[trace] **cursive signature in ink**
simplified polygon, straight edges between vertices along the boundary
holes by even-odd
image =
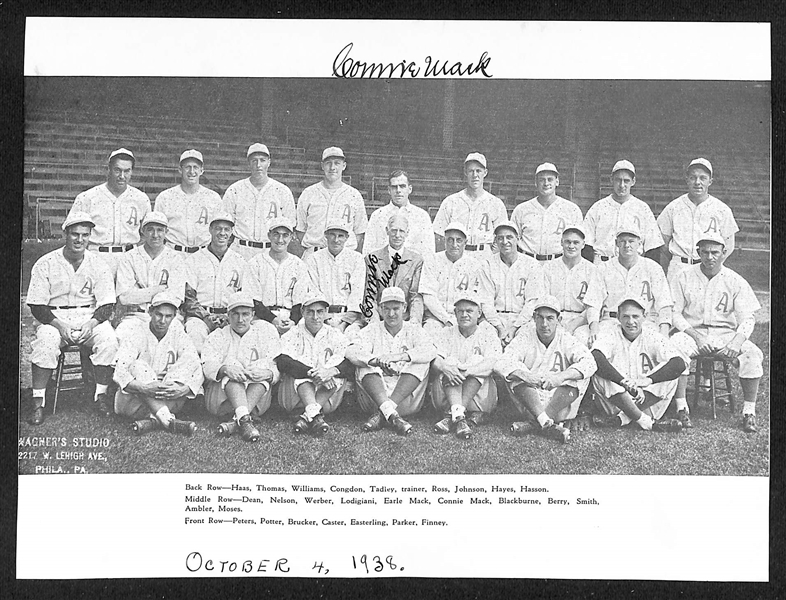
[[[402,260],[398,254],[393,257],[393,262],[388,270],[380,277],[376,266],[379,261],[378,257],[374,254],[370,254],[366,285],[366,292],[362,303],[360,306],[360,311],[366,318],[370,318],[373,314],[375,301],[379,290],[387,287],[399,265],[411,262],[408,260]]]

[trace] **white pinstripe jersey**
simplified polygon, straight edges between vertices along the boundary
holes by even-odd
[[[617,311],[620,302],[626,298],[637,298],[647,310],[647,319],[657,324],[670,320],[661,321],[658,317],[663,308],[674,306],[669,286],[662,268],[657,262],[645,257],[638,257],[636,264],[628,270],[620,264],[618,257],[601,264],[599,270],[602,286],[602,293],[604,300],[604,313]]]
[[[486,244],[490,246],[494,241],[494,229],[499,223],[507,220],[507,210],[503,202],[495,196],[484,190],[482,195],[474,200],[469,197],[465,189],[446,197],[442,202],[433,223],[433,231],[444,237],[446,227],[452,222],[458,221],[467,228],[467,245],[473,245]]]
[[[221,261],[206,247],[186,257],[186,282],[197,292],[197,300],[202,306],[219,308],[227,306],[229,296],[249,285],[254,290],[253,277],[249,272],[248,263],[236,252],[229,247]]]
[[[271,219],[283,216],[295,222],[296,214],[293,194],[287,186],[277,180],[270,178],[260,191],[251,182],[249,177],[234,183],[227,188],[223,198],[224,209],[235,218],[235,224],[234,233],[237,238],[261,243],[268,242],[268,224]]]
[[[659,216],[657,221],[663,236],[672,238],[669,244],[669,250],[671,254],[683,258],[699,259],[696,245],[702,235],[711,232],[717,233],[727,240],[739,231],[739,227],[730,208],[721,201],[711,195],[704,201],[697,205],[690,200],[688,194],[684,194],[667,205]]]
[[[365,286],[366,269],[364,260],[361,254],[345,247],[335,258],[326,247],[309,255],[305,262],[309,272],[312,289],[319,289],[331,305],[346,305],[349,311],[359,312],[363,297]]]
[[[275,384],[279,378],[279,372],[275,363],[275,359],[280,352],[280,338],[275,327],[266,321],[257,320],[253,322],[249,330],[242,336],[238,335],[229,325],[214,330],[206,338],[202,352],[202,366],[206,379],[217,381],[218,370],[231,359],[237,360],[245,369],[256,364],[272,371],[274,376],[271,385]]]
[[[106,182],[78,194],[69,213],[86,212],[91,216],[95,223],[89,239],[91,246],[103,246],[129,244],[138,244],[140,240],[139,228],[144,217],[151,209],[151,204],[147,194],[129,185],[119,197],[115,197],[109,190]]]
[[[542,293],[540,286],[539,266],[536,260],[526,255],[519,253],[515,262],[509,267],[502,260],[499,254],[495,254],[486,260],[483,267],[480,271],[479,284],[479,293],[493,305],[493,311],[489,314],[483,314],[489,322],[496,327],[502,322],[498,313],[512,313],[516,314],[514,325],[519,327],[531,319],[535,301]]]
[[[645,252],[663,245],[663,239],[651,209],[646,203],[634,196],[630,196],[624,203],[616,202],[613,197],[609,195],[593,204],[588,210],[583,223],[586,244],[593,247],[597,254],[609,257],[616,256],[616,234],[621,226],[633,223],[638,227],[642,234],[642,250]]]
[[[204,246],[210,243],[209,224],[214,214],[221,210],[222,203],[221,198],[215,191],[200,185],[198,191],[193,194],[186,194],[180,185],[161,191],[155,201],[155,210],[161,212],[167,216],[168,222],[168,230],[165,238],[171,243],[189,247]]]
[[[424,296],[428,294],[435,296],[448,315],[452,315],[456,295],[467,290],[475,291],[479,289],[480,272],[485,262],[470,254],[465,253],[455,262],[451,262],[444,251],[438,253],[430,260],[425,261],[421,278],[419,290]],[[444,321],[446,315],[434,315],[439,317]]]
[[[41,256],[33,265],[27,297],[27,305],[66,306],[88,306],[92,308],[115,303],[115,289],[112,275],[105,261],[95,254],[86,251],[82,262],[76,271],[63,255],[63,247]]]
[[[290,308],[294,305],[302,303],[309,290],[310,282],[310,277],[306,263],[296,256],[288,253],[282,264],[271,258],[269,249],[264,249],[253,257],[249,262],[249,268],[255,280],[252,294],[266,306],[277,306]]]
[[[515,223],[519,230],[519,249],[523,252],[529,252],[535,254],[555,254],[562,253],[561,240],[562,233],[568,226],[581,226],[583,219],[581,209],[573,202],[558,196],[548,208],[544,208],[536,197],[520,204],[514,208],[510,220]]]
[[[613,328],[604,329],[593,344],[593,350],[599,350],[614,367],[625,377],[635,379],[645,377],[657,367],[678,355],[670,341],[653,328],[642,328],[640,335],[633,341],[626,339],[618,322]]]
[[[317,247],[326,248],[325,229],[327,222],[343,221],[349,226],[350,232],[345,248],[353,250],[357,249],[357,235],[366,233],[368,221],[362,196],[358,190],[342,182],[341,186],[334,190],[328,190],[321,181],[305,188],[298,199],[297,210],[297,230],[305,233],[302,242],[304,248]]]
[[[454,358],[459,365],[468,366],[478,363],[485,359],[494,358],[499,359],[502,355],[502,349],[501,342],[494,328],[487,320],[479,323],[478,327],[472,335],[465,337],[460,331],[458,325],[440,330],[436,343],[438,355],[444,358]]]
[[[301,320],[298,325],[286,332],[281,339],[281,353],[286,355],[312,368],[329,368],[336,367],[344,360],[346,351],[350,342],[346,335],[334,327],[323,325],[316,335],[312,335],[305,327],[305,321]]]
[[[185,294],[186,264],[181,254],[167,247],[153,260],[143,246],[138,246],[124,254],[118,266],[116,281],[116,289],[118,297],[135,287],[144,288],[161,285],[166,285],[169,292],[182,302]],[[137,305],[146,312],[149,307],[149,303]]]
[[[604,295],[598,269],[594,264],[582,258],[573,268],[568,268],[562,257],[542,262],[540,269],[541,287],[544,294],[554,296],[559,300],[561,309],[570,312],[581,313],[588,307],[593,307],[599,310],[602,306]]]

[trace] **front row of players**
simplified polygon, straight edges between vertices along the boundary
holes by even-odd
[[[420,327],[405,319],[408,298],[398,286],[382,289],[377,306],[381,318],[347,336],[329,320],[332,305],[322,293],[311,293],[301,304],[302,320],[283,328],[281,318],[255,319],[259,306],[248,292],[232,293],[223,312],[213,313],[196,294],[193,305],[207,307],[199,323],[212,324],[211,316],[220,314],[228,323],[205,334],[201,355],[177,311],[183,300],[162,284],[140,289],[123,285],[123,273],[118,272],[118,295],[131,309],[114,333],[108,321],[115,299],[108,267],[97,255],[85,251],[92,224],[88,215],[75,213],[64,222],[66,246],[42,257],[33,267],[27,302],[40,325],[32,345],[33,424],[43,423],[46,386],[63,346],[75,344],[90,350],[96,381],[95,405],[104,416],[113,411],[133,420],[133,429],[140,433],[158,428],[192,436],[196,424],[174,417],[204,387],[206,409],[218,417],[233,416],[218,429],[227,436],[237,431],[248,442],[261,437],[253,420],[269,409],[274,385],[278,384],[278,402],[296,417],[294,432],[321,435],[330,429],[324,417],[338,408],[353,377],[359,406],[369,416],[362,429],[370,432],[388,426],[403,436],[412,430],[405,417],[421,410],[429,383],[433,405],[446,416],[434,426],[435,431],[467,439],[497,404],[498,385],[502,385],[516,408],[550,438],[567,442],[584,394],[592,384],[597,409],[606,415],[605,424],[635,424],[643,429],[672,431],[691,424],[684,399],[689,359],[701,354],[716,354],[738,362],[744,399],[743,429],[756,432],[755,403],[764,355],[749,339],[758,302],[744,279],[723,266],[724,240],[709,233],[698,244],[702,262],[677,277],[673,322],[678,332],[669,341],[647,317],[653,307],[627,294],[591,333],[591,349],[561,325],[565,309],[553,295],[544,295],[533,302],[533,320],[516,331],[503,351],[498,329],[482,318],[484,305],[476,292],[466,291],[453,298],[454,318],[441,328]],[[149,262],[148,276],[167,249],[156,243],[155,221],[143,225],[145,244],[140,247],[140,263]],[[118,389],[113,408],[107,394],[113,366]],[[673,398],[682,419],[662,419]],[[529,430],[527,423],[513,423],[514,432]]]

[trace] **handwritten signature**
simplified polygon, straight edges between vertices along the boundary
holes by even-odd
[[[361,313],[367,318],[373,316],[375,303],[379,290],[388,286],[399,265],[411,262],[408,260],[402,260],[398,254],[394,255],[391,267],[380,277],[378,275],[378,270],[376,266],[379,261],[378,257],[373,254],[369,254],[369,261],[370,265],[367,273],[366,290],[364,297],[363,302],[360,306]]]

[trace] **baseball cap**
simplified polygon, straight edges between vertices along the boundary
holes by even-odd
[[[720,244],[725,248],[725,241],[723,237],[718,233],[714,231],[709,231],[711,232],[703,233],[697,242],[697,247],[704,241],[708,241]]]
[[[487,161],[485,155],[481,153],[477,152],[473,152],[468,154],[463,164],[465,164],[471,161],[475,161],[481,164],[485,168],[487,168]]]
[[[582,226],[578,225],[573,225],[565,228],[562,233],[562,236],[570,232],[576,232],[584,239],[586,238],[586,234]]]
[[[537,175],[542,172],[553,172],[559,176],[559,173],[556,166],[552,163],[545,162],[541,164],[536,168],[535,175]]]
[[[340,158],[346,160],[343,152],[341,148],[337,147],[328,147],[323,151],[321,160],[324,161],[330,158]]]
[[[646,307],[641,304],[641,299],[630,296],[625,298],[619,303],[618,308],[618,314],[621,310],[622,306],[627,303],[632,303],[636,305],[646,312]]]
[[[269,159],[270,155],[268,147],[264,144],[260,143],[255,143],[250,145],[247,151],[247,158],[256,153],[260,153],[265,154]]]
[[[329,306],[329,303],[325,296],[320,292],[316,291],[309,294],[302,303],[302,308],[305,308],[313,304],[318,303],[323,303],[327,306]]]
[[[335,219],[330,222],[328,222],[324,232],[335,229],[343,231],[349,234],[350,230],[349,225],[344,221],[340,219]]]
[[[711,177],[713,173],[712,165],[708,159],[702,158],[696,158],[690,163],[686,169],[687,172],[692,166],[699,166],[705,168],[709,173]]]
[[[611,173],[612,175],[616,172],[620,170],[626,170],[631,172],[635,177],[635,167],[630,161],[626,160],[620,160],[615,163],[612,169]]]
[[[85,212],[78,211],[76,212],[72,212],[68,214],[62,225],[62,230],[64,231],[72,225],[77,224],[89,224],[91,228],[95,227],[95,223],[90,214]]]
[[[277,228],[283,227],[292,232],[294,231],[294,226],[291,220],[284,216],[280,216],[274,218],[269,221],[268,226],[268,232],[272,231]]]
[[[478,306],[482,305],[478,294],[470,289],[465,289],[457,295],[454,301],[454,308],[459,302],[464,301],[468,301]]]
[[[466,238],[468,235],[465,225],[463,223],[456,221],[451,221],[448,225],[444,230],[446,234],[450,230],[458,231],[462,233]]]
[[[533,311],[534,312],[541,308],[548,308],[560,314],[562,309],[561,310],[560,304],[556,297],[552,295],[545,295],[538,298]]]
[[[615,235],[615,239],[623,234],[630,234],[640,238],[642,237],[640,229],[633,220],[627,223],[623,223],[618,229]]]
[[[108,162],[111,162],[114,157],[119,156],[123,156],[129,158],[132,162],[132,164],[135,164],[135,158],[132,152],[125,148],[120,148],[110,153],[109,157]]]
[[[224,211],[216,213],[211,219],[210,224],[211,226],[214,222],[221,221],[225,221],[231,223],[234,227],[235,223],[234,217],[230,213]]]
[[[387,302],[395,301],[396,302],[405,303],[405,296],[404,292],[401,288],[397,287],[388,287],[383,290],[381,295],[380,304]]]
[[[519,229],[515,223],[511,221],[507,220],[502,222],[501,222],[496,226],[494,230],[494,234],[497,235],[498,231],[502,228],[509,228],[513,230],[518,237],[520,234]]]
[[[202,153],[194,149],[190,149],[183,152],[180,157],[179,162],[180,163],[189,158],[195,159],[201,163],[199,164],[204,164],[203,157]]]
[[[142,221],[142,227],[150,223],[155,223],[163,225],[168,227],[168,219],[166,215],[162,212],[158,211],[149,211],[145,216]]]
[[[152,299],[150,305],[152,307],[161,306],[159,305],[167,304],[171,305],[176,309],[180,306],[181,302],[175,295],[168,291],[163,291],[155,295]]]
[[[252,296],[246,292],[240,291],[231,294],[228,300],[227,310],[228,312],[238,307],[254,308],[254,302]]]

